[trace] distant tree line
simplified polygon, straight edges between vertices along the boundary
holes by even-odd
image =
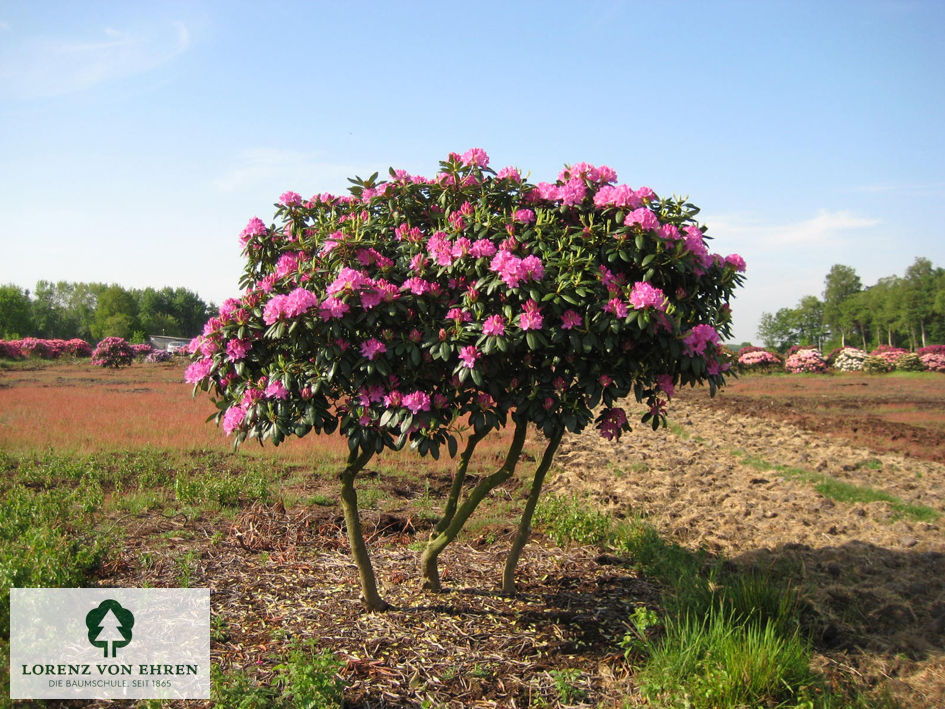
[[[874,285],[864,288],[853,267],[839,264],[833,266],[826,277],[822,299],[812,295],[803,296],[795,308],[782,308],[774,314],[763,312],[758,331],[759,336],[767,347],[783,351],[793,345],[813,345],[823,350],[829,347],[852,345],[868,351],[883,344],[915,350],[931,343],[945,343],[945,269],[934,266],[928,258],[917,258],[902,277],[894,275],[882,278]]]
[[[80,338],[93,343],[111,335],[133,341],[142,341],[149,335],[192,337],[200,332],[204,322],[216,312],[215,306],[202,300],[197,294],[184,288],[161,288],[129,289],[113,284],[39,281],[32,292],[12,284],[0,285],[0,339],[31,337],[57,339]]]

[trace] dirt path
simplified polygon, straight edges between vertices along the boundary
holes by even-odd
[[[593,429],[565,440],[556,462],[561,469],[549,483],[550,491],[560,494],[588,493],[617,515],[643,515],[665,535],[686,546],[721,554],[739,564],[774,566],[795,578],[812,604],[810,612],[824,664],[841,663],[877,682],[884,682],[910,706],[945,707],[945,535],[935,513],[945,513],[945,465],[857,447],[810,433],[784,422],[736,414],[718,406],[702,392],[687,392],[674,401],[669,414],[674,428],[655,432],[641,425],[615,445],[601,439]],[[816,490],[818,474],[828,476],[838,491],[862,495],[866,487],[890,495],[899,503],[841,501]],[[926,522],[902,513],[905,505],[921,515],[925,507]]]

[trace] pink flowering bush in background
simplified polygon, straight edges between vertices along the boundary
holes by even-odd
[[[353,480],[374,453],[409,445],[422,454],[459,456],[453,490],[422,558],[423,578],[430,588],[440,588],[434,561],[485,495],[512,475],[530,425],[545,434],[546,446],[502,583],[507,590],[541,483],[563,434],[595,425],[603,437],[614,440],[630,428],[621,400],[631,394],[643,407],[642,421],[656,427],[665,422],[665,404],[677,386],[707,383],[712,391],[724,382],[728,366],[719,343],[730,328],[729,298],[743,280],[744,260],[710,253],[705,229],[695,221],[696,207],[684,201],[659,198],[650,188],[620,185],[612,168],[581,163],[567,166],[554,182],[527,183],[516,168],[491,169],[484,150],[449,155],[432,178],[391,169],[388,181],[356,178],[348,196],[282,194],[271,226],[254,217],[239,236],[246,262],[239,295],[227,301],[191,345],[193,359],[185,379],[210,394],[218,408],[217,422],[239,443],[250,437],[278,444],[288,436],[338,431],[348,439],[351,454],[342,478],[342,498],[351,547],[360,570],[365,604],[383,609],[360,531]],[[464,489],[465,469],[478,441],[506,424],[515,428],[507,459],[495,473]],[[461,455],[460,431],[470,425]]]
[[[870,357],[877,357],[895,366],[896,361],[903,355],[908,354],[910,351],[903,348],[888,346],[890,345],[881,345],[870,353]]]
[[[737,362],[740,368],[745,371],[764,372],[770,371],[775,368],[780,368],[784,361],[776,354],[768,351],[764,348],[748,346],[740,349],[737,356]]]
[[[7,341],[0,341],[0,358],[13,359],[20,359],[30,357],[53,360],[65,357],[79,358],[91,356],[92,348],[90,344],[83,340],[76,338],[68,340],[56,339],[45,339],[28,337],[19,340]]]
[[[131,365],[134,359],[134,351],[127,341],[119,337],[106,337],[97,344],[92,354],[91,364],[108,368],[118,368]]]
[[[945,372],[945,352],[936,352],[934,351],[918,355],[926,370],[934,372]]]
[[[818,350],[811,348],[806,349],[800,349],[796,352],[788,357],[785,362],[785,370],[790,373],[823,373],[827,371],[827,365],[821,354]]]

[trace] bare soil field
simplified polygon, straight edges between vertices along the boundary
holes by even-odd
[[[204,586],[212,588],[213,661],[226,671],[241,672],[263,684],[272,680],[281,652],[294,638],[315,638],[344,662],[346,707],[446,706],[455,707],[644,706],[618,644],[633,608],[659,604],[660,587],[632,570],[632,562],[590,547],[558,548],[538,531],[519,564],[520,595],[510,599],[497,594],[497,583],[539,441],[531,441],[515,482],[494,492],[468,530],[441,558],[445,594],[422,593],[416,581],[417,547],[429,530],[429,500],[438,500],[450,484],[446,468],[409,463],[370,465],[359,485],[371,552],[391,612],[365,615],[359,604],[355,570],[345,539],[334,476],[291,474],[320,453],[312,437],[273,457],[273,469],[286,471],[277,495],[298,502],[243,505],[224,514],[165,506],[137,512],[107,511],[106,521],[125,530],[120,546],[100,571],[96,583],[107,586]],[[805,624],[812,634],[818,666],[826,676],[887,691],[902,707],[945,707],[945,465],[941,435],[945,418],[945,377],[744,377],[711,400],[705,390],[680,391],[669,409],[671,428],[654,432],[641,424],[614,445],[591,430],[565,439],[544,493],[580,497],[620,518],[643,517],[667,538],[740,569],[773,569],[801,589]],[[0,447],[12,451],[59,449],[84,453],[166,445],[213,468],[241,465],[207,417],[207,401],[193,401],[177,367],[100,373],[74,364],[0,373]],[[561,701],[562,676],[574,686],[573,702]],[[499,445],[489,450],[476,477],[499,457]],[[103,437],[87,419],[102,414]],[[272,452],[268,448],[252,453],[254,461]]]
[[[849,669],[875,685],[884,686],[907,707],[945,707],[945,542],[940,515],[945,511],[945,469],[940,425],[945,413],[945,378],[925,377],[912,379],[873,377],[747,377],[710,399],[705,391],[682,391],[670,406],[671,430],[651,431],[642,426],[613,446],[591,431],[569,438],[556,459],[561,470],[549,487],[559,494],[583,490],[616,515],[642,515],[662,533],[684,545],[722,554],[736,565],[775,567],[803,587],[824,666]],[[923,411],[906,421],[896,411]]]

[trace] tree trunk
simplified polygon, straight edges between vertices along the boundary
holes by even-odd
[[[563,435],[563,430],[551,435],[536,471],[516,535],[514,539],[507,558],[504,570],[502,584],[502,593],[509,595],[514,595],[516,591],[514,576],[518,561],[531,533],[531,521],[538,501],[545,476],[550,467]]]
[[[431,539],[444,531],[449,525],[455,513],[459,498],[462,492],[463,485],[469,462],[477,444],[488,434],[484,432],[480,434],[474,432],[467,441],[466,447],[461,455],[459,464],[453,481],[448,499],[442,517],[436,525],[431,535]]]
[[[503,465],[494,473],[484,478],[471,490],[461,506],[460,505],[444,529],[429,540],[421,555],[420,564],[424,588],[437,592],[442,590],[437,563],[439,554],[458,534],[471,514],[490,491],[507,480],[513,475],[524,444],[527,427],[527,420],[516,418],[513,438]]]
[[[368,611],[383,611],[389,609],[389,604],[380,597],[373,568],[364,539],[357,506],[357,496],[354,486],[355,477],[373,455],[370,451],[358,454],[357,450],[351,450],[345,469],[341,474],[341,499],[349,544],[358,570],[362,594],[361,602]]]
[[[926,336],[927,338],[925,325],[924,321],[920,321],[921,333],[921,338],[922,348],[927,346]]]

